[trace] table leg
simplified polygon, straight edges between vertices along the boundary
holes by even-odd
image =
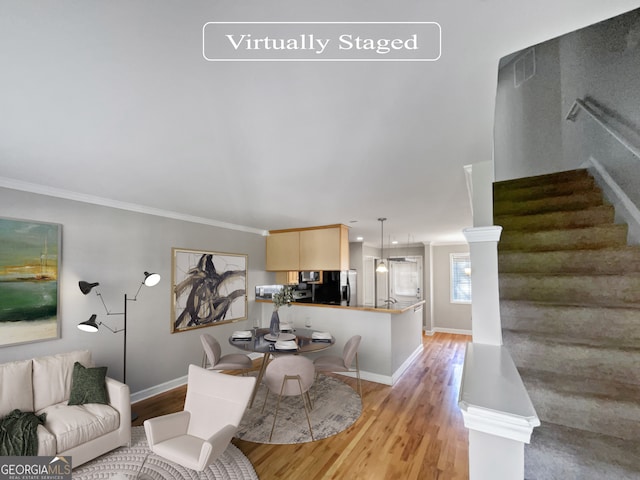
[[[263,362],[259,371],[257,379],[254,388],[249,405],[249,408],[252,408],[254,400],[260,385],[266,369],[270,356],[270,352],[266,352],[263,356]]]

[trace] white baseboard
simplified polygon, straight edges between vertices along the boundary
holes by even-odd
[[[433,330],[434,333],[445,333],[463,335],[472,335],[472,330],[460,329],[445,328],[439,327],[435,327]]]
[[[131,394],[131,404],[154,396],[184,385],[187,384],[187,375],[180,377],[146,389]]]
[[[396,383],[402,375],[410,366],[413,362],[422,352],[424,348],[421,342],[420,345],[414,351],[392,375],[392,385]]]

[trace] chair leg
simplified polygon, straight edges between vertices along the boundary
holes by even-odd
[[[358,356],[356,351],[355,357],[356,369],[357,377],[357,381],[359,394],[362,400],[362,390],[360,372],[358,361]]]
[[[264,410],[266,405],[269,392],[269,390],[268,388],[266,389],[265,398],[261,412],[262,413],[264,413]]]
[[[271,442],[272,437],[276,422],[277,416],[279,409],[280,401],[282,397],[282,393],[284,388],[285,380],[286,382],[286,376],[284,380],[283,378],[283,382],[280,393],[278,396],[278,399],[272,427],[269,438],[269,442]]]
[[[311,425],[309,413],[309,409],[307,407],[307,403],[304,397],[306,397],[305,396],[302,391],[302,386],[299,376],[298,378],[299,386],[301,394],[301,399],[303,400],[303,404],[309,428],[312,441],[314,441],[314,439]],[[310,403],[312,401],[311,400],[309,396],[309,391],[305,392],[305,393]]]

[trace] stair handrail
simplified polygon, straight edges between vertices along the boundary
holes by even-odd
[[[566,116],[566,120],[574,121],[581,109],[582,109],[621,144],[636,157],[640,160],[640,149],[635,145],[617,128],[612,124],[611,120],[616,120],[615,117],[607,113],[597,106],[595,102],[587,98],[583,100],[577,97]]]

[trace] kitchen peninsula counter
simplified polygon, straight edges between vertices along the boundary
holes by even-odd
[[[290,307],[280,307],[278,312],[281,321],[291,324],[296,328],[310,328],[314,330],[330,332],[336,338],[336,344],[324,354],[341,355],[345,344],[354,334],[363,337],[357,354],[362,379],[389,385],[393,385],[416,357],[422,352],[423,308],[425,300],[409,303],[395,304],[388,308],[378,308],[370,306],[355,306],[301,303],[293,302]],[[261,327],[268,327],[273,310],[272,302],[268,300],[256,300],[256,313],[260,318]],[[319,355],[307,355],[312,359]]]
[[[330,308],[355,310],[395,314],[403,313],[412,309],[418,308],[427,302],[424,300],[417,300],[414,302],[399,302],[388,307],[376,307],[369,305],[349,305],[327,304],[320,304],[304,302],[294,302],[291,306]],[[257,299],[255,302],[271,304],[272,300],[267,300]]]

